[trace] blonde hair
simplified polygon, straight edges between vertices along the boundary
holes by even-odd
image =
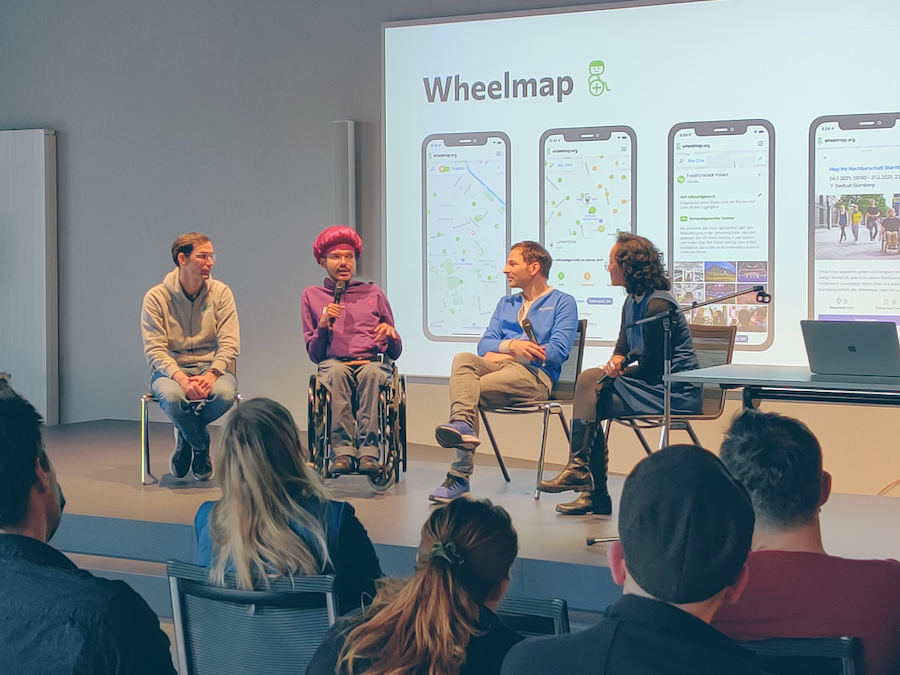
[[[370,610],[358,625],[349,632],[339,655],[337,672],[372,675],[456,675],[464,662],[470,637],[479,634],[480,606],[507,577],[517,553],[517,535],[508,513],[488,500],[458,499],[443,508],[435,510],[423,526],[415,576],[402,587],[396,582],[382,583]]]
[[[210,518],[210,533],[214,550],[210,576],[214,583],[223,584],[226,571],[233,565],[239,588],[252,589],[258,579],[268,585],[268,578],[296,574],[319,574],[329,562],[324,520],[328,498],[320,479],[306,463],[306,456],[294,419],[286,408],[271,399],[255,398],[237,406],[222,430],[216,455],[216,469],[224,497],[213,506]],[[312,545],[291,528],[293,524],[311,533]],[[302,505],[311,501],[321,506],[314,514]]]

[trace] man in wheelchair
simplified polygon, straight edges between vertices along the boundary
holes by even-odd
[[[301,310],[305,342],[309,358],[317,364],[319,381],[331,393],[331,443],[334,457],[329,469],[332,474],[358,473],[373,476],[379,473],[379,390],[393,374],[391,361],[399,357],[402,349],[401,339],[395,328],[391,308],[382,290],[376,284],[353,280],[357,262],[362,250],[362,240],[356,232],[345,226],[334,226],[321,231],[313,247],[315,259],[328,272],[323,285],[307,287],[302,293]],[[354,416],[354,392],[357,404]]]

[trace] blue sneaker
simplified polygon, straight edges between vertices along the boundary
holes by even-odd
[[[470,484],[468,479],[448,474],[444,482],[429,495],[429,500],[441,503],[449,503],[454,500],[470,493]]]
[[[446,424],[438,426],[435,431],[435,436],[437,441],[442,447],[449,448],[459,448],[465,450],[474,451],[477,446],[480,445],[480,441],[473,428],[466,422],[462,420],[452,420]]]

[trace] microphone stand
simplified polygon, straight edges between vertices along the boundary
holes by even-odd
[[[671,391],[672,383],[667,377],[672,373],[672,323],[679,314],[684,314],[695,309],[752,293],[757,293],[757,303],[768,304],[771,300],[771,295],[765,292],[763,286],[758,285],[751,288],[702,302],[693,302],[690,306],[679,307],[663,312],[652,315],[625,325],[623,329],[641,326],[656,321],[661,321],[665,335],[664,336],[664,423],[661,433],[660,446],[664,447],[668,445],[671,428]],[[600,543],[608,543],[619,539],[617,537],[588,537],[586,541],[588,546]]]

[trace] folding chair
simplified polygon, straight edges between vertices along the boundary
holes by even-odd
[[[237,589],[233,574],[227,574],[225,588],[210,584],[208,568],[177,561],[167,561],[167,570],[170,586],[180,675],[230,674],[259,675],[302,674],[331,626],[335,622],[338,610],[334,588],[335,575],[270,579],[268,589],[261,583],[255,591]]]
[[[691,324],[690,330],[695,350],[701,368],[730,364],[732,359],[737,326],[712,326]],[[693,443],[699,446],[700,442],[691,425],[691,421],[712,420],[719,418],[723,414],[727,392],[716,385],[703,385],[702,394],[702,408],[700,413],[687,415],[675,414],[671,415],[671,430],[682,430],[688,433]],[[652,450],[643,434],[644,430],[661,428],[665,421],[663,414],[626,416],[610,420],[606,427],[607,442],[613,422],[629,427],[634,431],[647,454],[652,454]]]
[[[570,629],[567,602],[563,599],[544,600],[512,597],[504,597],[499,604],[496,613],[503,623],[520,634],[527,637],[546,635],[557,635],[569,633]]]
[[[805,675],[860,675],[863,671],[862,647],[857,638],[844,636],[828,638],[775,638],[759,641],[738,641],[739,645],[756,654],[755,665],[764,672],[776,674]]]
[[[573,402],[576,382],[581,371],[587,323],[587,320],[579,320],[575,342],[566,361],[562,364],[561,375],[547,400],[489,409],[479,408],[480,414],[505,480],[510,481],[509,476],[485,412],[517,415],[539,413],[543,413],[543,428],[535,488],[534,499],[539,501],[541,492],[537,489],[542,477],[550,415],[557,415],[565,433],[567,440],[570,440],[570,431],[564,415],[563,405]]]

